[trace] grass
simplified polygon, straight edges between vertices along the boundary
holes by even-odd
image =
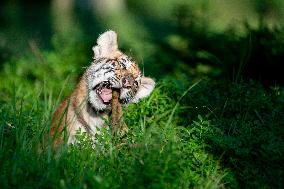
[[[125,120],[130,129],[125,142],[121,143],[111,137],[108,130],[104,130],[94,150],[88,136],[78,135],[79,143],[75,145],[63,145],[58,152],[54,152],[45,136],[49,131],[51,118],[57,104],[73,90],[91,55],[85,53],[88,47],[78,40],[68,40],[69,44],[60,43],[60,39],[54,38],[54,50],[40,51],[35,45],[30,55],[16,59],[12,57],[8,62],[1,64],[0,77],[1,82],[0,91],[0,188],[283,188],[284,123],[283,116],[284,89],[280,86],[264,86],[253,80],[243,80],[242,73],[248,65],[255,49],[253,44],[247,48],[252,50],[247,51],[241,48],[236,53],[241,62],[234,81],[224,79],[226,73],[219,71],[218,68],[202,65],[204,57],[224,66],[230,66],[229,61],[235,59],[230,55],[222,56],[227,43],[221,44],[217,53],[212,50],[205,51],[195,50],[196,56],[202,56],[193,63],[202,63],[196,69],[187,67],[188,59],[179,60],[181,51],[169,52],[160,47],[157,60],[171,64],[175,68],[172,74],[165,72],[162,78],[157,73],[157,85],[151,96],[137,104],[132,105],[124,109]],[[215,40],[207,38],[213,45],[205,45],[215,49]],[[280,44],[276,56],[280,55],[283,49]],[[210,69],[215,76],[210,77]],[[230,39],[224,36],[219,38]]]
[[[80,188],[88,187],[93,188],[131,188],[135,187],[144,188],[173,188],[190,186],[199,188],[210,187],[218,188],[223,184],[221,180],[227,172],[221,170],[217,160],[205,151],[205,144],[200,140],[193,140],[191,130],[184,127],[177,127],[173,120],[167,127],[163,127],[168,121],[168,115],[172,112],[164,110],[173,109],[175,103],[162,93],[162,87],[155,91],[151,98],[140,103],[129,107],[126,114],[126,119],[131,130],[124,145],[112,140],[108,132],[104,132],[104,137],[100,138],[100,143],[93,150],[92,145],[86,136],[79,136],[80,144],[72,146],[65,146],[57,153],[52,152],[49,146],[40,152],[41,145],[46,142],[43,137],[48,130],[51,113],[50,108],[54,102],[27,97],[27,101],[15,99],[1,107],[1,151],[0,155],[1,165],[1,188],[67,188],[71,187]],[[195,135],[199,135],[198,131]]]
[[[8,91],[13,91],[6,100],[1,102],[0,115],[1,124],[0,133],[0,188],[7,188],[173,188],[276,188],[281,188],[283,184],[283,134],[283,91],[278,88],[266,89],[259,84],[252,81],[228,84],[211,82],[204,80],[198,83],[193,83],[186,81],[179,81],[169,77],[159,81],[156,88],[151,97],[137,104],[129,106],[125,111],[125,119],[130,128],[126,143],[121,144],[112,139],[108,131],[103,131],[103,137],[99,137],[99,143],[94,150],[86,135],[78,135],[79,144],[70,146],[63,146],[58,153],[53,152],[44,137],[50,126],[49,121],[58,101],[47,87],[31,89],[25,82],[13,84]],[[175,83],[182,83],[183,87]]]

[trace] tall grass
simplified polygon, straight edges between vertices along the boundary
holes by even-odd
[[[241,59],[238,65],[239,70],[233,82],[224,79],[224,73],[211,69],[213,75],[210,80],[210,73],[204,72],[198,76],[198,63],[191,68],[180,62],[181,53],[177,51],[169,53],[161,48],[157,54],[157,61],[170,64],[176,69],[168,69],[167,64],[163,65],[172,74],[162,78],[159,74],[156,88],[150,97],[124,109],[125,120],[130,130],[125,140],[121,143],[111,137],[108,130],[102,130],[95,148],[86,135],[78,135],[79,144],[73,145],[63,145],[57,152],[53,151],[46,136],[50,128],[50,120],[58,103],[73,90],[80,74],[84,71],[83,66],[87,64],[89,56],[84,53],[84,45],[79,51],[77,41],[68,44],[68,48],[58,47],[51,51],[38,51],[41,61],[35,56],[29,56],[3,63],[0,73],[0,188],[283,188],[284,123],[283,119],[284,113],[283,103],[284,95],[283,87],[277,85],[264,87],[257,82],[250,80],[242,80],[242,75],[248,65],[249,59],[256,54],[250,40],[247,48],[235,47],[239,59],[234,59],[235,55],[225,55],[229,46],[236,44],[223,34],[216,39],[228,39],[229,43],[219,44],[218,55],[211,50],[190,51],[188,48],[185,52],[196,52],[196,56],[201,56],[201,66],[204,58],[212,59],[219,64],[229,66],[223,70],[229,70],[231,60],[237,61]],[[209,47],[216,49],[216,40],[208,37],[203,39]],[[279,49],[275,53],[280,56],[283,49],[279,41]],[[198,83],[195,79],[200,77],[205,78]],[[267,30],[263,30],[264,34],[271,35]],[[200,40],[196,40],[200,44],[202,37],[198,34]],[[278,38],[273,38],[273,43],[276,42]],[[185,57],[185,61],[193,59]],[[200,67],[205,70],[209,67]],[[271,46],[268,44],[265,49]]]
[[[166,86],[158,85],[152,96],[139,104],[128,107],[125,114],[130,130],[126,142],[121,144],[114,140],[106,129],[94,150],[88,136],[78,135],[79,144],[69,146],[63,145],[59,152],[55,152],[48,148],[42,148],[42,144],[47,144],[45,135],[48,130],[50,118],[54,109],[55,102],[45,94],[43,99],[39,99],[40,94],[31,94],[24,100],[18,97],[26,90],[18,90],[11,101],[1,106],[0,153],[1,171],[1,188],[85,188],[169,188],[185,188],[189,187],[202,188],[218,188],[224,185],[223,177],[227,174],[225,170],[221,170],[218,161],[204,149],[206,145],[204,141],[194,139],[195,135],[199,137],[203,129],[195,133],[191,127],[176,126],[177,115],[171,114],[172,110],[179,109],[175,102],[165,94]]]
[[[125,109],[125,119],[130,129],[126,139],[122,144],[113,139],[108,130],[104,130],[95,149],[86,135],[78,135],[79,143],[71,146],[63,145],[59,151],[53,152],[45,136],[50,127],[50,121],[57,99],[52,97],[51,92],[44,87],[40,90],[36,89],[32,90],[14,86],[12,98],[0,107],[1,128],[0,133],[0,188],[167,188],[208,188],[279,187],[283,185],[282,175],[283,135],[283,108],[280,104],[283,100],[283,92],[279,88],[265,89],[260,85],[253,82],[249,83],[240,82],[229,86],[210,83],[203,81],[197,84],[188,84],[187,91],[174,83],[179,82],[188,83],[184,81],[176,81],[172,77],[159,82],[151,97],[137,104],[131,105]]]

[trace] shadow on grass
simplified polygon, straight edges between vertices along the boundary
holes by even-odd
[[[179,117],[184,119],[180,119],[179,125],[188,125],[187,128],[199,128],[199,131],[207,145],[206,149],[213,154],[216,158],[220,158],[221,163],[224,168],[229,168],[228,176],[232,176],[238,181],[238,185],[229,182],[229,186],[234,188],[238,187],[243,188],[282,188],[284,184],[283,175],[284,165],[283,161],[284,149],[284,140],[283,142],[284,126],[283,89],[275,88],[265,89],[262,85],[252,81],[247,82],[233,83],[228,85],[221,82],[203,82],[192,91],[182,102],[182,106],[189,107],[190,111],[179,111]],[[176,84],[170,86],[174,93]]]

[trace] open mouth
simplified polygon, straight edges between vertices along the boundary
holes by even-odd
[[[112,100],[112,93],[113,89],[109,81],[103,81],[94,87],[94,91],[95,90],[97,94],[100,98],[103,104],[108,105],[110,105]],[[121,98],[119,100],[121,104],[126,104],[133,98],[128,97],[124,98],[119,97]],[[127,88],[129,88],[128,86]],[[128,96],[130,96],[129,94]]]
[[[99,84],[95,87],[96,92],[101,99],[102,101],[105,105],[109,105],[111,103],[112,97],[112,91],[111,84],[107,81],[105,81]]]

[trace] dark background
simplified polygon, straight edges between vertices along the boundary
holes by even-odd
[[[125,49],[137,59],[139,63],[143,63],[146,73],[158,77],[177,74],[181,71],[186,75],[224,79],[231,81],[251,78],[267,85],[283,84],[282,67],[284,52],[283,44],[284,3],[280,0],[267,1],[263,0],[247,1],[226,1],[222,0],[216,1],[178,1],[170,0],[153,2],[149,0],[141,1],[130,0],[98,1],[69,0],[65,1],[55,0],[51,1],[13,0],[2,0],[0,6],[0,69],[10,58],[17,58],[29,53],[31,48],[31,41],[41,50],[50,50],[54,48],[55,38],[60,41],[61,48],[71,43],[79,44],[84,52],[90,57],[92,56],[91,47],[95,42],[96,36],[108,29],[116,30],[119,35],[120,46]]]

